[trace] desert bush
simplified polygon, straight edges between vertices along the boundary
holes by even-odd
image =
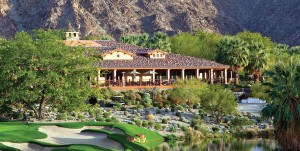
[[[214,133],[219,132],[220,129],[217,127],[212,127],[212,130]]]
[[[104,114],[103,112],[103,117],[106,118],[107,118],[112,114],[109,112],[105,112]]]
[[[168,122],[168,120],[164,118],[163,120],[162,118],[162,123],[165,124],[169,123]]]
[[[159,131],[162,130],[162,125],[160,123],[156,123],[154,127],[155,129]]]
[[[157,109],[156,112],[156,114],[161,114],[163,112],[159,109]]]
[[[153,114],[149,114],[148,116],[147,114],[147,119],[150,121],[154,120],[155,118]]]
[[[14,118],[12,119],[23,119],[24,117],[25,116],[21,113],[15,113],[17,112],[13,113],[12,117]]]
[[[148,122],[147,121],[143,121],[142,124],[143,127],[148,127]]]
[[[65,113],[60,113],[57,115],[57,119],[60,120],[67,120],[67,114]]]
[[[179,117],[181,117],[181,113],[180,112],[176,112],[175,115]]]
[[[103,118],[98,116],[97,118],[96,116],[96,121],[100,122],[104,122],[106,120]]]
[[[140,120],[136,120],[135,123],[137,126],[141,127],[142,125],[142,121]]]
[[[153,121],[149,121],[148,124],[150,127],[154,127],[155,126],[155,122]]]
[[[200,119],[192,119],[191,121],[191,125],[190,123],[191,127],[195,128],[197,126],[201,126],[202,122]]]

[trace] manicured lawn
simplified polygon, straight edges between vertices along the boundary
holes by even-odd
[[[107,126],[119,129],[123,131],[127,135],[119,134],[114,134],[109,131],[100,131],[94,130],[94,132],[104,133],[108,134],[108,138],[116,141],[123,145],[126,150],[145,150],[150,149],[155,147],[164,141],[164,139],[161,135],[156,132],[143,128],[133,125],[121,123],[94,122],[87,122],[65,123],[42,123],[26,124],[19,122],[0,122],[0,142],[11,142],[20,143],[29,142],[38,144],[44,146],[64,146],[68,150],[111,150],[109,149],[101,148],[96,146],[88,145],[58,145],[50,144],[45,142],[35,141],[35,139],[39,139],[46,138],[47,135],[38,131],[38,127],[45,125],[54,125],[67,128],[75,128],[73,129],[81,128],[84,126]],[[127,137],[130,136],[136,137],[137,134],[142,134],[146,136],[146,142],[142,144],[142,143],[131,142],[127,141]],[[0,150],[12,150],[1,144],[0,145]]]

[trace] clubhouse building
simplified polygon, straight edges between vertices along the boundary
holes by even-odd
[[[91,79],[93,81],[93,85],[99,87],[111,87],[116,89],[137,88],[150,88],[155,86],[157,87],[166,88],[170,87],[172,83],[179,79],[182,80],[194,78],[208,82],[212,84],[215,83],[227,84],[228,79],[229,67],[228,65],[220,64],[215,62],[193,57],[185,56],[171,53],[156,49],[143,48],[138,46],[130,45],[118,42],[105,40],[79,40],[79,32],[66,32],[67,39],[64,43],[69,46],[83,46],[97,49],[103,60],[94,63],[98,68],[98,76]]]

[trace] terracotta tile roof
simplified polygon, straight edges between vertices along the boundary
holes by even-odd
[[[62,42],[66,45],[72,47],[84,46],[85,47],[102,47],[102,45],[94,41],[90,40],[63,40]]]
[[[229,68],[229,66],[206,60],[193,57],[183,56],[182,55],[169,53],[170,54],[167,54],[165,59],[152,59],[145,56],[139,55],[134,56],[133,60],[104,60],[94,64],[97,66],[104,69],[130,69],[134,68],[139,69],[143,68],[152,69],[164,69],[171,68],[175,69],[188,68],[194,69],[199,68],[207,69],[205,68],[212,68],[219,69],[224,68]]]
[[[96,49],[102,54],[107,53],[113,51],[117,49],[121,49],[129,52],[135,54],[132,60],[103,60],[99,62],[93,64],[98,67],[104,69],[134,69],[132,68],[139,69],[169,69],[167,68],[176,69],[183,69],[181,68],[190,69],[228,69],[229,67],[228,65],[220,64],[213,61],[210,61],[194,57],[185,56],[177,54],[170,53],[166,54],[166,58],[156,59],[150,58],[144,55],[154,50],[147,48],[142,48],[138,46],[131,45],[117,42],[113,41],[102,40],[98,41],[93,41],[101,45]]]
[[[123,43],[121,43],[113,41],[103,40],[99,40],[101,41],[94,41],[100,44],[102,46],[99,49],[100,52],[105,53],[106,53],[112,50],[117,49],[122,49],[132,53],[142,54],[147,53],[151,51],[152,51],[152,49],[139,47],[140,46],[131,45]]]

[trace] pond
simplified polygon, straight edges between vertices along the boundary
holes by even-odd
[[[263,139],[259,138],[251,139],[240,139],[232,138],[230,139],[225,139],[227,140],[221,139],[210,139],[204,140],[198,143],[193,143],[191,144],[182,142],[180,143],[174,143],[172,144],[164,143],[159,146],[154,150],[157,151],[272,151],[276,149],[277,148],[277,144],[275,140],[273,139]]]

